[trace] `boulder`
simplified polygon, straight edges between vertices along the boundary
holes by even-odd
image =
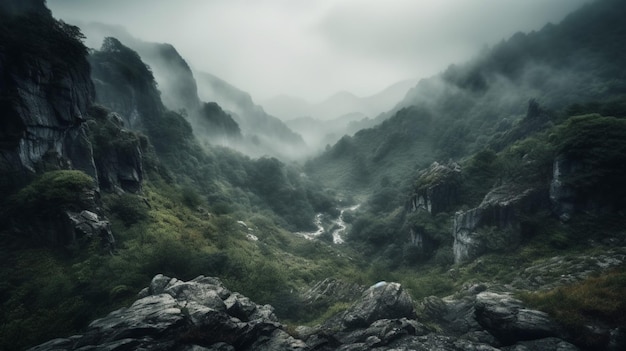
[[[96,213],[86,210],[84,210],[79,213],[68,211],[65,213],[71,225],[70,226],[72,232],[69,235],[74,243],[77,239],[86,238],[90,239],[99,238],[104,248],[105,248],[112,252],[115,248],[115,239],[111,230],[111,226],[109,221],[99,217]]]
[[[360,299],[347,310],[343,317],[343,325],[349,329],[353,329],[361,327],[367,327],[374,322],[381,319],[393,319],[404,318],[415,319],[416,315],[411,297],[402,287],[399,283],[391,283],[381,282],[372,286],[363,293]]]
[[[478,323],[490,333],[494,335],[503,345],[510,345],[519,341],[540,339],[550,337],[558,336],[559,332],[558,326],[552,321],[546,313],[539,311],[525,308],[520,300],[513,298],[510,294],[506,293],[482,292],[476,296],[475,309],[475,317]]]
[[[192,351],[211,350],[219,351],[242,350],[284,350],[295,351],[308,349],[305,343],[290,336],[272,313],[271,307],[257,305],[242,295],[228,291],[217,278],[205,277],[201,276],[190,281],[183,281],[157,274],[153,279],[149,287],[142,291],[143,296],[129,307],[117,310],[105,317],[92,322],[84,334],[50,341],[31,349],[39,351],[50,350],[133,350],[138,349],[161,350],[188,350]],[[236,304],[242,307],[234,313],[247,320],[228,314]]]

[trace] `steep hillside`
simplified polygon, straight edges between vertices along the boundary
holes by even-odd
[[[220,104],[196,100],[189,68],[171,46],[154,44],[159,69],[176,65],[182,81],[159,90],[158,78],[140,52],[109,36],[99,50],[86,50],[79,29],[53,19],[42,0],[5,0],[0,6],[0,268],[0,350],[68,350],[412,350],[622,350],[626,348],[626,216],[626,101],[623,70],[624,9],[619,0],[599,0],[538,33],[518,34],[465,65],[453,66],[437,77],[424,80],[377,126],[343,138],[303,168],[272,157],[251,158],[215,143],[225,133],[232,142],[250,136]],[[257,109],[249,96],[212,77],[214,83],[241,108]],[[201,114],[170,108],[186,98]]]
[[[302,157],[308,150],[301,137],[276,118],[264,112],[262,108],[254,104],[249,94],[210,74],[201,72],[194,72],[185,60],[172,45],[142,41],[129,34],[124,28],[98,23],[80,23],[81,28],[85,31],[89,43],[99,46],[103,39],[108,36],[116,37],[125,45],[137,52],[149,66],[158,85],[164,105],[170,110],[178,112],[185,111],[192,125],[199,127],[196,133],[204,142],[216,145],[228,146],[253,157],[272,156],[287,160],[291,160]],[[207,109],[204,103],[218,103],[226,114],[218,116],[212,113],[213,109]],[[224,124],[218,120],[224,121],[231,118],[237,123],[240,134],[233,128],[224,128]],[[216,121],[217,125],[212,125],[211,121]],[[231,121],[225,124],[232,125]]]
[[[527,34],[519,33],[497,45],[469,63],[451,66],[440,75],[420,81],[396,108],[379,118],[379,122],[387,119],[388,124],[374,127],[371,132],[364,132],[337,144],[334,148],[311,163],[310,170],[319,173],[320,178],[337,180],[338,187],[351,188],[351,179],[336,175],[364,173],[355,169],[346,169],[344,160],[334,158],[349,140],[355,151],[344,156],[353,160],[359,159],[359,165],[368,170],[369,182],[360,184],[374,184],[383,177],[406,178],[411,174],[376,161],[384,151],[386,161],[404,169],[426,164],[434,159],[463,158],[486,147],[500,148],[496,145],[489,145],[488,140],[502,134],[525,115],[529,99],[535,99],[547,110],[562,111],[569,105],[603,101],[623,95],[626,80],[623,69],[624,51],[620,49],[625,36],[622,18],[625,10],[618,1],[604,0],[587,6],[568,17],[559,25],[548,25],[540,31]],[[426,134],[431,136],[434,153],[413,144],[421,142]],[[427,124],[414,123],[409,130],[405,124],[407,112],[414,115],[411,119],[430,120]],[[412,164],[408,166],[402,161],[407,151]],[[407,134],[403,142],[395,136]]]
[[[230,112],[241,127],[242,133],[251,139],[252,143],[243,147],[242,151],[254,157],[262,156],[266,153],[283,157],[290,160],[299,159],[311,152],[299,134],[295,133],[280,120],[264,111],[262,107],[255,104],[249,94],[235,87],[221,79],[208,73],[196,72],[200,95],[204,100],[217,102]]]
[[[213,146],[201,147],[186,117],[165,107],[151,71],[138,54],[113,38],[106,39],[101,50],[88,52],[82,43],[79,29],[53,19],[42,1],[19,5],[17,0],[0,7],[1,96],[2,120],[2,196],[0,200],[0,260],[4,269],[0,270],[2,305],[0,312],[0,349],[23,349],[55,335],[68,335],[85,327],[88,321],[126,303],[159,271],[182,277],[213,272],[233,282],[238,289],[263,302],[290,300],[297,304],[299,297],[289,293],[311,280],[336,274],[324,268],[347,264],[333,248],[293,235],[291,231],[313,229],[313,217],[318,212],[334,213],[334,199],[316,184],[300,176],[301,171],[272,158],[251,159],[232,150]],[[239,128],[217,104],[204,104],[205,114],[212,117],[211,123],[237,134]],[[282,315],[301,319],[287,306],[277,310]]]

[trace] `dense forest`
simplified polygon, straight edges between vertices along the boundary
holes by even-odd
[[[23,350],[49,340],[85,332],[90,322],[136,300],[139,292],[158,274],[189,281],[199,276],[218,277],[225,285],[259,303],[272,305],[286,332],[300,340],[297,326],[332,326],[317,333],[331,341],[307,349],[323,350],[339,348],[330,337],[337,316],[344,316],[364,288],[352,288],[311,299],[310,290],[331,278],[338,286],[367,287],[381,281],[400,283],[414,302],[418,319],[429,333],[467,340],[496,349],[534,338],[490,331],[491,338],[472,338],[447,325],[437,311],[454,295],[461,300],[475,285],[511,295],[527,306],[545,312],[558,326],[554,335],[583,350],[616,350],[625,345],[626,209],[626,51],[626,7],[618,0],[599,0],[582,7],[558,24],[549,24],[537,32],[515,34],[466,63],[452,64],[441,74],[421,80],[394,109],[377,117],[374,126],[342,138],[319,155],[297,162],[285,152],[258,157],[240,153],[250,147],[270,152],[272,132],[287,136],[277,148],[303,148],[302,138],[244,98],[236,111],[200,97],[191,69],[173,47],[108,37],[97,50],[85,47],[80,28],[54,19],[42,0],[0,4],[0,266],[0,350]],[[162,87],[154,77],[168,68],[186,76],[180,84]],[[184,334],[183,342],[200,340],[202,335]],[[246,147],[227,147],[231,143],[241,143]],[[154,68],[142,56],[150,55]]]

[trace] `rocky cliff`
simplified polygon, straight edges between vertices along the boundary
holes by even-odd
[[[42,1],[29,1],[25,2],[9,1],[0,6],[0,16],[2,24],[0,39],[2,46],[0,53],[0,110],[3,117],[0,121],[0,163],[0,187],[9,188],[21,184],[36,172],[51,168],[74,168],[82,170],[93,177],[97,177],[90,144],[83,125],[86,111],[93,101],[94,89],[91,81],[89,64],[85,58],[86,50],[80,41],[78,29],[53,19]],[[21,33],[17,37],[11,33]]]
[[[105,39],[100,50],[93,53],[88,57],[92,68],[92,76],[95,87],[97,102],[118,113],[122,116],[125,126],[134,130],[145,130],[146,120],[157,118],[165,110],[151,70],[141,59],[137,53],[122,44],[119,40],[110,37]]]
[[[416,182],[417,184],[409,203],[409,207],[411,211],[425,210],[433,215],[442,212],[446,212],[457,206],[460,198],[461,167],[457,163],[451,162],[447,165],[441,164],[437,162],[433,162],[429,168],[420,173]]]
[[[529,214],[547,204],[546,195],[542,191],[535,189],[521,189],[511,185],[504,185],[492,189],[485,197],[478,207],[465,211],[459,211],[454,215],[453,234],[454,240],[453,249],[455,262],[459,263],[473,259],[487,252],[514,248],[519,244],[521,237],[521,224],[520,215]]]
[[[0,7],[0,130],[0,193],[16,195],[6,205],[5,222],[2,227],[31,236],[46,244],[63,247],[78,244],[86,238],[99,238],[109,250],[113,250],[115,242],[107,219],[102,216],[99,194],[101,189],[121,192],[126,191],[136,192],[140,190],[143,176],[142,153],[138,136],[126,130],[109,111],[93,107],[95,93],[85,47],[81,41],[82,35],[78,28],[53,19],[44,1],[4,1]],[[24,188],[33,179],[37,180]]]

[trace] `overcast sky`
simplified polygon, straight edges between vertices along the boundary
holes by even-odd
[[[461,63],[472,57],[485,45],[491,46],[519,31],[540,30],[546,22],[557,23],[573,10],[592,0],[47,0],[55,17],[71,22],[75,19],[122,25],[134,36],[149,41],[172,43],[193,67],[216,75],[251,94],[257,102],[281,94],[297,96],[316,102],[338,91],[349,91],[360,96],[371,95],[398,81],[431,76],[446,68],[450,63]]]

